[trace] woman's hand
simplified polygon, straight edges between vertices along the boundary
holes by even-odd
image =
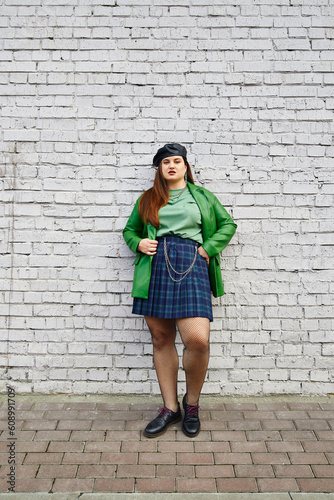
[[[209,259],[210,259],[208,254],[202,246],[201,245],[198,249],[198,253],[205,259],[208,265],[209,265]]]
[[[157,244],[158,246],[158,241],[154,240],[151,240],[147,238],[145,238],[140,241],[137,248],[138,250],[139,251],[143,253],[148,255],[152,255],[156,254]]]

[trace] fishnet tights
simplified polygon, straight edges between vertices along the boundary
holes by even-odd
[[[203,384],[208,364],[209,356],[209,343],[210,323],[209,319],[200,317],[176,319],[178,320],[156,318],[145,316],[146,321],[152,336],[154,362],[161,392],[165,406],[173,411],[177,411],[177,391],[178,355],[175,347],[176,327],[177,326],[182,340],[184,344],[183,361],[183,366],[186,376],[187,403],[191,405],[198,404],[199,395]]]

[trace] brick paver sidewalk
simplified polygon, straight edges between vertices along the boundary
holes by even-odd
[[[236,403],[216,398],[214,403],[208,402],[202,397],[200,415],[203,429],[196,438],[190,439],[181,432],[181,422],[174,425],[162,436],[156,439],[146,439],[141,432],[148,421],[156,416],[157,403],[144,404],[151,398],[143,398],[143,403],[131,403],[131,397],[122,403],[68,401],[66,397],[58,397],[58,402],[31,398],[22,402],[16,395],[16,492],[260,492],[334,492],[334,401],[330,398],[319,400],[269,402],[260,398],[255,402]],[[7,401],[0,402],[1,418],[1,451],[0,492],[7,492],[8,455]]]

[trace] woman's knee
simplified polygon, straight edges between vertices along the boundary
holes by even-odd
[[[163,349],[167,346],[174,346],[176,334],[175,326],[174,323],[163,321],[147,321],[150,331],[152,337],[152,341],[155,348],[159,349]]]
[[[187,338],[184,342],[185,347],[186,349],[198,352],[205,353],[209,351],[210,346],[209,341],[209,337],[201,335],[192,335],[191,337]]]

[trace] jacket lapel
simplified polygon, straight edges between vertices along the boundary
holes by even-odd
[[[188,187],[198,206],[201,212],[203,237],[204,241],[211,236],[211,221],[209,209],[209,204],[206,199],[201,188],[193,184],[188,182]]]
[[[156,239],[157,230],[152,224],[148,223],[147,225],[148,237],[149,239],[154,240]]]

